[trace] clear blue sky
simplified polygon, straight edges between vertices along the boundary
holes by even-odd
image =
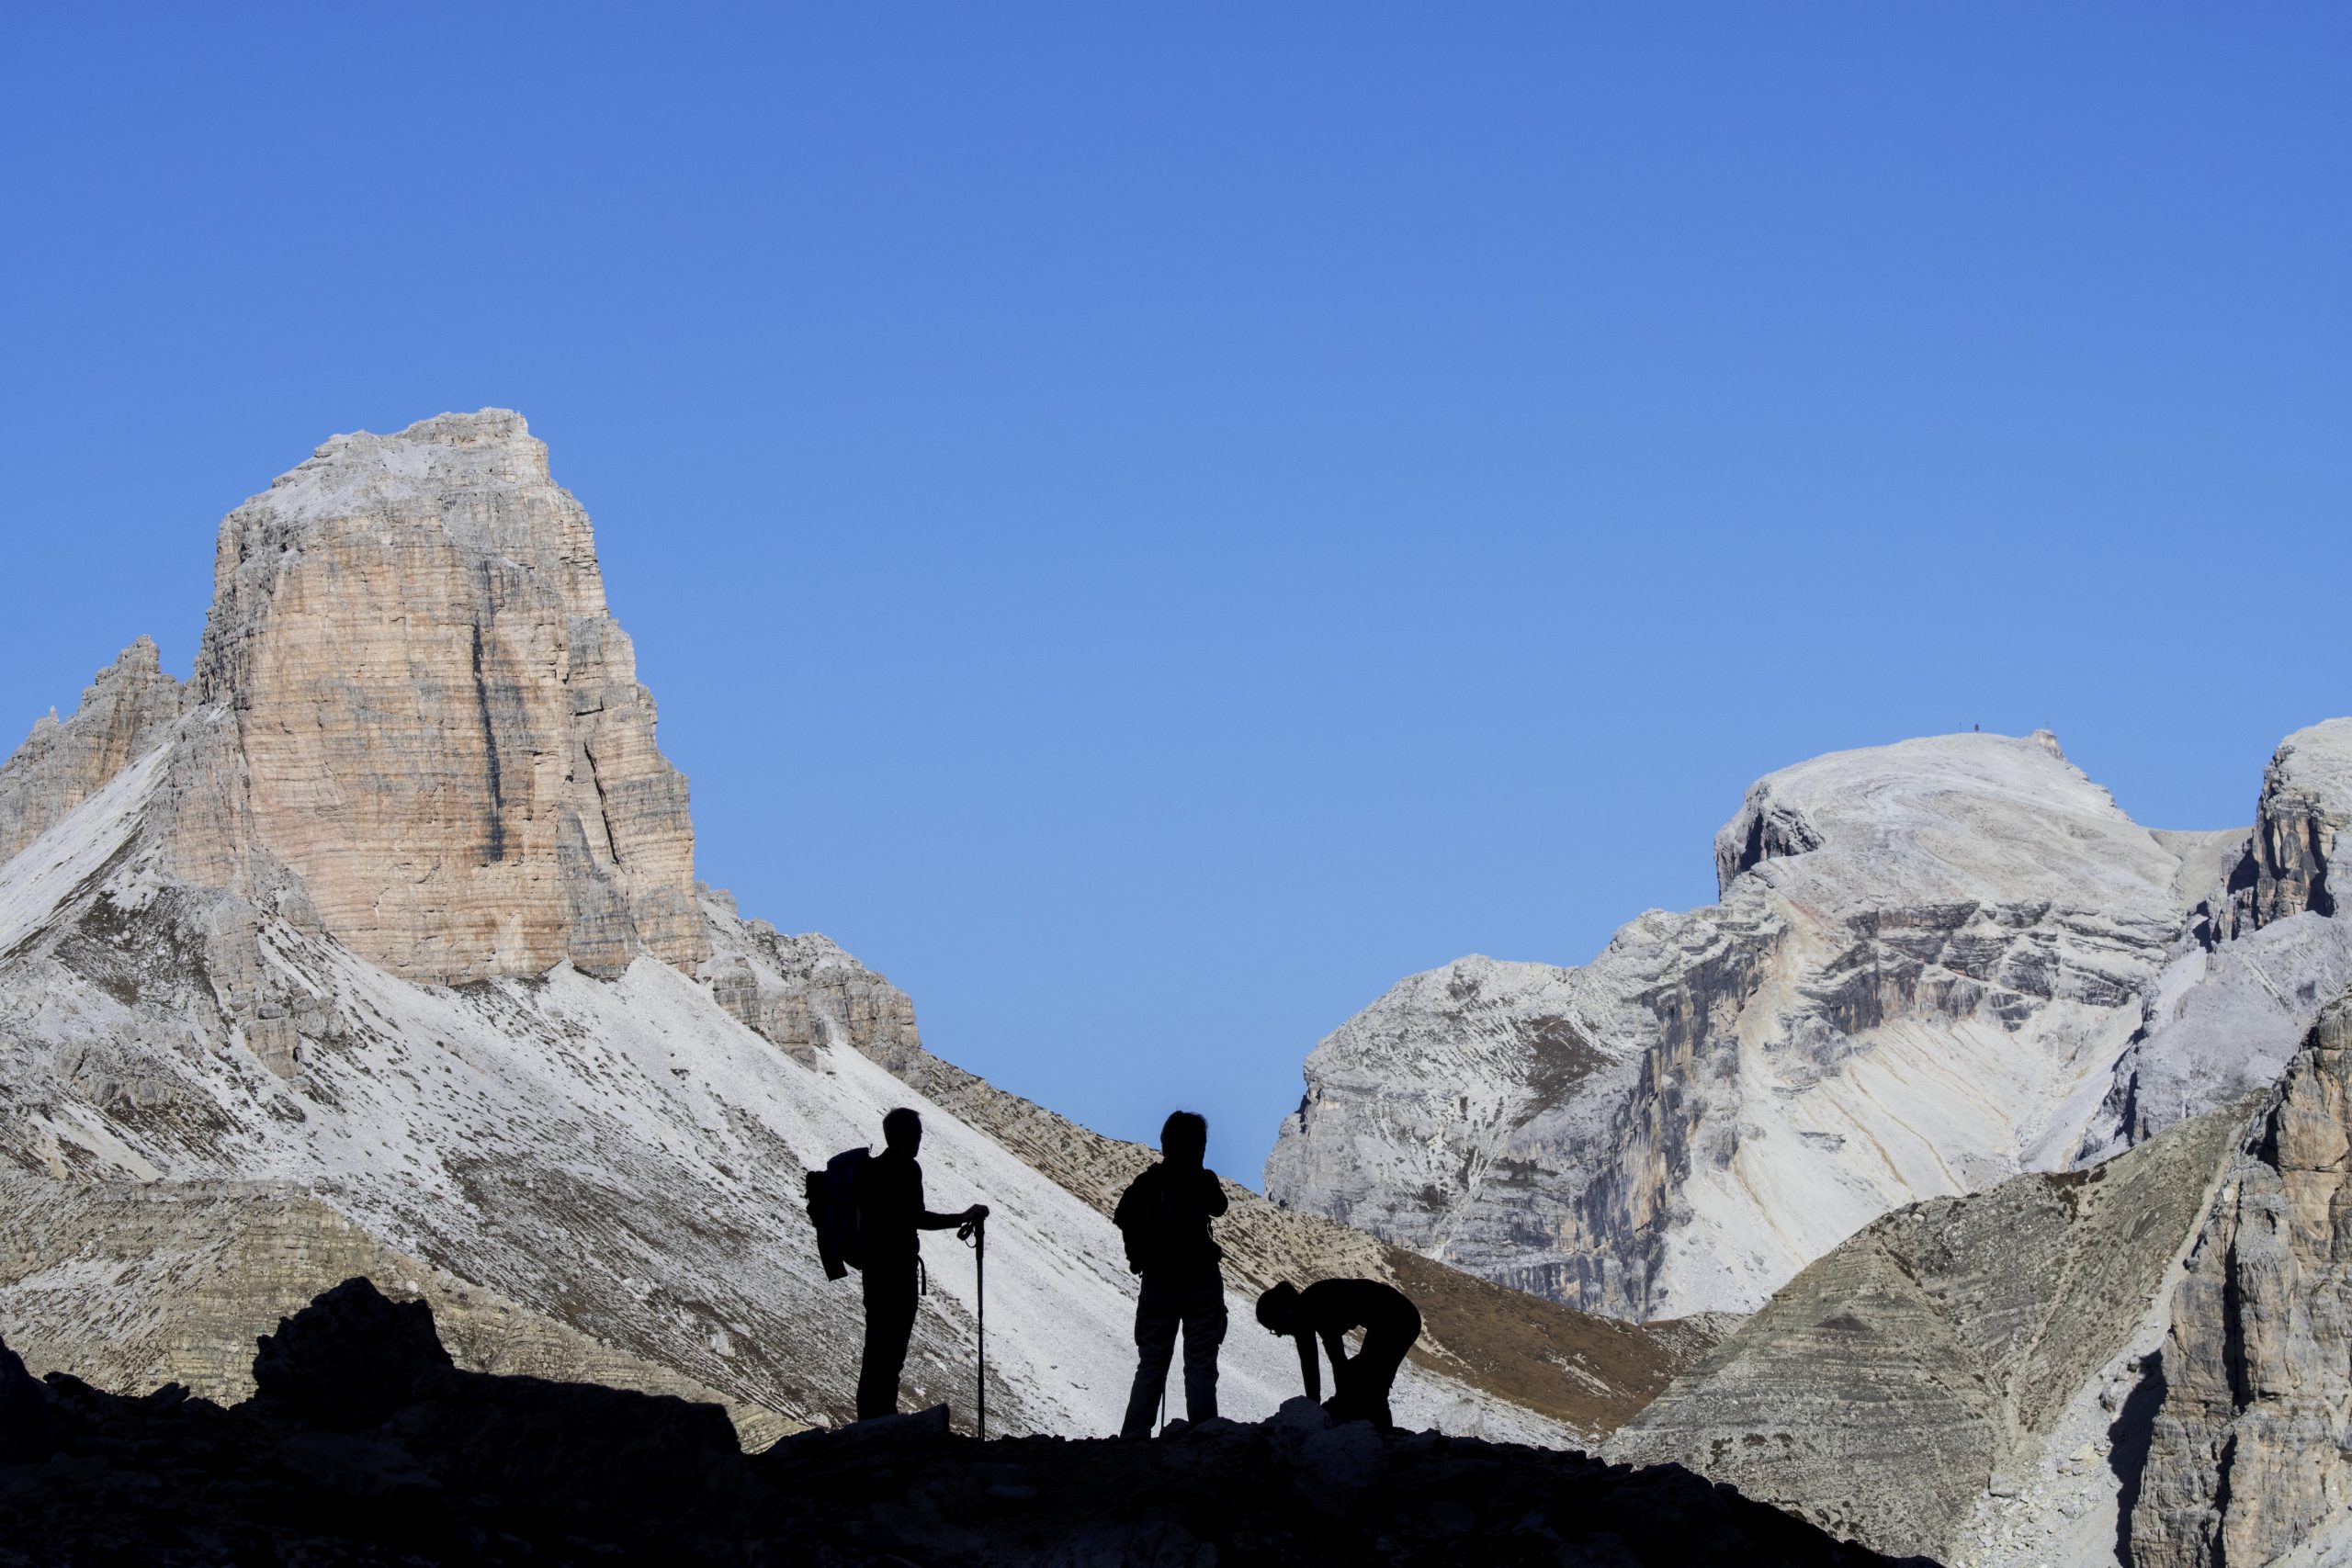
[[[2352,707],[2352,9],[2342,6],[1734,4],[1730,6],[1093,5],[10,6],[0,17],[0,436],[9,569],[0,606],[0,721],[17,733],[142,631],[185,672],[203,618],[218,517],[331,434],[493,404],[522,409],[596,521],[610,590],[694,790],[703,873],[786,929],[823,929],[908,988],[943,1055],[1111,1133],[1147,1137],[1176,1102],[1212,1115],[1215,1163],[1252,1181],[1315,1041],[1399,976],[1467,953],[1580,962],[1637,910],[1711,899],[1710,837],[1755,775],[1823,750],[1957,728],[2049,728],[2143,822],[2241,823],[2282,733]]]

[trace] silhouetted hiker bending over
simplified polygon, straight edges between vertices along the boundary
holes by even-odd
[[[1114,1210],[1114,1221],[1124,1235],[1130,1269],[1142,1276],[1135,1329],[1139,1361],[1120,1435],[1125,1438],[1148,1437],[1163,1395],[1180,1325],[1184,1342],[1184,1383],[1187,1416],[1195,1424],[1216,1416],[1217,1354],[1227,1326],[1220,1250],[1210,1237],[1209,1221],[1227,1213],[1227,1201],[1216,1173],[1204,1166],[1208,1126],[1201,1115],[1179,1110],[1162,1125],[1160,1162],[1144,1170],[1128,1187]]]
[[[917,1111],[902,1106],[884,1117],[885,1152],[866,1162],[857,1179],[865,1332],[857,1393],[858,1419],[896,1414],[900,1381],[918,1303],[919,1230],[951,1229],[967,1221],[984,1220],[989,1212],[985,1204],[975,1204],[959,1213],[936,1213],[925,1209],[922,1169],[915,1156],[922,1142],[922,1123]]]
[[[1335,1421],[1370,1419],[1382,1432],[1395,1429],[1388,1401],[1395,1378],[1421,1328],[1420,1314],[1408,1296],[1387,1284],[1361,1279],[1318,1280],[1302,1292],[1284,1281],[1262,1293],[1256,1307],[1259,1321],[1271,1332],[1295,1338],[1307,1397],[1320,1401],[1320,1379],[1314,1341],[1319,1336],[1333,1365],[1334,1395],[1324,1406]],[[1345,1354],[1344,1335],[1356,1327],[1365,1330],[1363,1345],[1352,1359]]]

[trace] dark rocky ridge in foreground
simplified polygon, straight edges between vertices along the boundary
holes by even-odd
[[[1569,1453],[1422,1433],[1382,1438],[1363,1423],[1336,1427],[1302,1400],[1259,1427],[1216,1421],[1148,1443],[1033,1438],[984,1443],[948,1433],[944,1412],[797,1437],[747,1457],[718,1406],[601,1387],[456,1371],[422,1302],[392,1303],[357,1279],[328,1292],[260,1343],[254,1399],[227,1408],[170,1386],[140,1399],[106,1393],[61,1373],[37,1383],[0,1351],[0,1563],[142,1563],[662,1561],[713,1563],[1140,1564],[1175,1568],[1259,1562],[1706,1563],[1870,1564],[1891,1561],[1671,1465],[1634,1469]]]

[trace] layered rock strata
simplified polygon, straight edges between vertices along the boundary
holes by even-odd
[[[1639,1319],[1755,1308],[1805,1265],[1892,1206],[1977,1190],[2021,1172],[2086,1165],[2267,1084],[2327,998],[2352,981],[2352,929],[2321,908],[2335,826],[2352,814],[2352,721],[2333,721],[2290,738],[2267,773],[2255,832],[2172,833],[2138,828],[2047,737],[1949,736],[1816,759],[1760,780],[1714,841],[1720,902],[1687,914],[1645,913],[1582,968],[1469,958],[1405,981],[1326,1039],[1306,1060],[1307,1091],[1266,1168],[1269,1193],[1489,1278],[1589,1309]]]
[[[2078,1504],[2081,1540],[2033,1540],[2053,1561],[2093,1561],[2114,1545],[2118,1484],[2103,1447],[2086,1461],[2069,1462],[2086,1435],[2067,1419],[2084,1389],[2096,1384],[2108,1413],[2120,1408],[2151,1338],[2145,1320],[2202,1221],[2248,1115],[2245,1106],[2211,1112],[2090,1171],[2020,1177],[1977,1194],[1910,1205],[1883,1217],[1806,1269],[1616,1436],[1610,1453],[1630,1462],[1680,1462],[1882,1551],[1978,1562],[1978,1507],[1988,1497],[2052,1491],[2041,1512]]]
[[[2352,1555],[2352,998],[2327,1009],[2275,1086],[2252,1110],[2209,1112],[2087,1172],[2026,1177],[1970,1197],[1924,1204],[1887,1216],[1802,1273],[1767,1308],[1687,1371],[1611,1440],[1611,1455],[1639,1462],[1679,1461],[1884,1551],[1926,1552],[1953,1565],[2168,1568],[2340,1562]]]
[[[213,606],[196,663],[192,700],[223,707],[233,721],[209,786],[233,796],[234,827],[297,877],[322,928],[362,956],[407,979],[450,981],[542,972],[565,958],[587,973],[616,975],[639,951],[687,968],[702,957],[685,781],[655,747],[653,702],[635,677],[633,647],[608,611],[586,513],[549,478],[545,449],[511,412],[426,420],[392,436],[341,435],[226,518],[219,536]],[[211,864],[223,846],[209,822],[204,843],[189,846],[196,869]]]
[[[384,1246],[333,1208],[292,1185],[235,1182],[85,1183],[0,1177],[0,1294],[11,1343],[37,1373],[62,1371],[107,1386],[141,1392],[176,1382],[198,1396],[231,1404],[254,1393],[252,1350],[256,1338],[308,1303],[322,1280],[368,1275],[393,1301],[432,1300],[440,1334],[459,1370],[594,1383],[723,1405],[746,1446],[764,1446],[802,1425],[708,1387]]]

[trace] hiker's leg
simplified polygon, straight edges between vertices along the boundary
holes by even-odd
[[[863,1273],[865,1316],[865,1333],[857,1394],[857,1414],[859,1420],[897,1413],[900,1381],[917,1307],[915,1267],[910,1261],[871,1264]]]
[[[1218,1351],[1227,1331],[1227,1315],[1222,1274],[1213,1273],[1205,1281],[1195,1285],[1188,1293],[1183,1321],[1185,1396],[1188,1419],[1196,1423],[1217,1416]]]
[[[1361,1383],[1364,1371],[1363,1355],[1360,1350],[1357,1355],[1333,1366],[1332,1394],[1324,1404],[1325,1410],[1335,1424],[1364,1418],[1367,1415],[1361,1391]]]
[[[1150,1276],[1145,1276],[1137,1303],[1135,1334],[1139,1359],[1121,1431],[1122,1438],[1149,1437],[1162,1400],[1180,1322],[1179,1303]]]
[[[1381,1431],[1393,1430],[1394,1424],[1389,1403],[1394,1382],[1411,1341],[1377,1334],[1369,1336],[1356,1360],[1359,1371],[1352,1417],[1370,1420]]]
[[[1417,1313],[1408,1324],[1385,1325],[1368,1334],[1363,1350],[1355,1359],[1361,1371],[1357,1390],[1361,1404],[1357,1414],[1370,1418],[1382,1432],[1395,1428],[1390,1404],[1393,1383],[1419,1335],[1420,1324]]]

